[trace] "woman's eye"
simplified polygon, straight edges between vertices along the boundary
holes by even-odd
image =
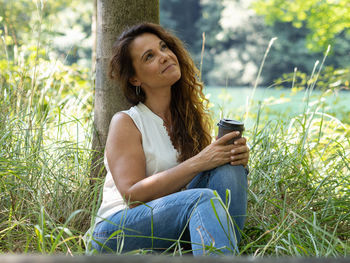
[[[152,58],[153,56],[154,55],[150,53],[146,55],[146,60],[148,60]]]
[[[167,49],[167,45],[166,44],[162,44],[161,46],[162,50],[163,50]]]

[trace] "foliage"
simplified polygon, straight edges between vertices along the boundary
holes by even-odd
[[[310,31],[305,25],[296,28],[292,21],[275,20],[273,24],[265,24],[264,17],[260,15],[260,6],[256,5],[257,14],[251,7],[252,0],[246,0],[194,1],[176,0],[168,1],[160,0],[161,15],[160,20],[163,25],[174,30],[187,44],[195,61],[199,65],[201,58],[201,47],[202,35],[204,31],[206,36],[202,78],[207,85],[236,86],[253,85],[263,56],[270,39],[278,37],[266,61],[259,85],[268,86],[277,78],[283,74],[292,72],[295,67],[304,72],[311,74],[315,60],[321,57],[328,46],[317,45],[311,52],[307,47]],[[350,48],[350,35],[344,30],[335,36],[336,41],[332,43],[331,51],[327,59],[327,65],[337,68],[349,68],[348,55]],[[280,1],[281,5],[296,4],[300,1]],[[181,7],[185,5],[194,9],[185,8],[182,12]],[[186,12],[184,16],[177,15]],[[277,5],[272,8],[277,9]]]
[[[202,43],[202,32],[206,34],[206,45],[202,67],[202,78],[207,85],[237,86],[253,85],[265,50],[271,38],[278,37],[265,64],[260,85],[267,86],[283,74],[293,72],[294,66],[310,75],[315,60],[321,57],[326,48],[319,46],[318,51],[311,52],[306,48],[307,40],[310,30],[304,22],[301,28],[293,27],[293,21],[289,22],[275,20],[272,26],[265,24],[263,18],[255,13],[250,6],[251,0],[239,0],[235,1],[227,0],[214,1],[200,0],[160,0],[160,23],[173,31],[183,40],[190,51],[196,63],[200,67]],[[49,47],[50,51],[47,55],[52,60],[58,59],[69,65],[75,63],[89,67],[91,63],[91,30],[92,2],[88,0],[28,1],[24,0],[14,1],[0,0],[0,31],[6,42],[8,57],[18,59],[18,50],[22,45],[31,46],[36,46],[39,38],[41,47]],[[327,65],[337,68],[345,68],[349,67],[348,54],[350,47],[350,35],[344,30],[337,34],[327,61]],[[3,48],[0,53],[0,57],[6,58]],[[325,9],[334,5],[324,5]],[[300,1],[291,1],[296,4]]]
[[[50,53],[49,55],[51,59],[56,59],[63,56],[63,59],[70,64],[75,62],[79,62],[85,65],[90,65],[86,57],[90,58],[91,54],[91,50],[88,36],[91,36],[91,26],[92,4],[87,0],[73,0],[41,1],[37,0],[33,1],[21,0],[12,1],[0,0],[0,33],[3,37],[7,48],[8,56],[17,60],[18,56],[18,49],[22,46],[35,46],[39,44],[43,47],[50,47]],[[0,51],[0,59],[5,54]]]
[[[160,0],[160,23],[167,28],[171,29],[186,45],[199,69],[200,68],[202,44],[203,39],[202,34],[204,31],[205,35],[205,54],[202,72],[205,81],[208,81],[207,74],[211,69],[214,57],[207,54],[210,52],[215,54],[219,44],[215,36],[221,31],[221,27],[219,23],[222,9],[223,9],[222,0],[216,1],[208,1],[192,0],[188,1],[180,0],[173,0],[169,1],[165,0]],[[179,14],[184,14],[180,16]]]
[[[245,121],[247,128],[245,135],[251,145],[248,217],[240,250],[243,255],[266,256],[272,255],[279,256],[347,256],[350,250],[350,212],[347,204],[350,200],[350,158],[350,125],[348,121],[349,109],[344,109],[343,118],[347,123],[343,122],[331,115],[331,112],[325,111],[324,100],[328,93],[338,91],[339,87],[328,89],[318,98],[311,99],[312,88],[315,84],[316,78],[310,77],[300,85],[295,81],[291,88],[297,93],[304,92],[304,110],[300,113],[292,114],[287,110],[275,112],[267,105],[272,103],[269,98],[258,102],[253,100],[252,110],[249,117]],[[241,119],[243,109],[233,109],[229,101],[223,101],[215,106],[225,113],[226,118]],[[322,87],[322,80],[332,70],[328,68],[319,80]],[[342,84],[348,82],[338,76]],[[229,100],[227,94],[222,97]]]
[[[258,128],[252,136],[253,143],[251,160],[252,166],[251,174],[249,210],[250,214],[245,232],[247,238],[244,238],[243,253],[258,256],[264,256],[273,254],[277,256],[339,256],[348,255],[350,235],[349,229],[350,223],[350,215],[346,204],[349,202],[350,177],[349,156],[349,125],[342,124],[338,120],[330,118],[323,114],[306,113],[302,115],[293,117],[287,121],[280,120],[266,123],[262,129]]]
[[[200,48],[199,43],[197,40],[201,38],[201,33],[196,25],[199,18],[200,20],[201,12],[202,8],[198,0],[189,0],[185,1],[177,0],[160,0],[160,20],[161,24],[165,27],[173,30],[175,34],[179,36],[189,49],[192,54],[200,52]],[[194,25],[190,27],[188,25]]]
[[[259,15],[264,15],[267,24],[272,25],[277,21],[290,22],[297,28],[302,28],[304,25],[309,31],[307,38],[307,47],[312,50],[317,51],[325,50],[329,44],[334,44],[340,34],[344,32],[349,35],[350,31],[350,5],[348,0],[342,0],[336,1],[330,0],[326,1],[316,0],[298,0],[292,1],[270,0],[257,0],[254,4],[255,9]]]
[[[319,74],[318,80],[315,86],[315,89],[319,89],[324,91],[329,90],[333,91],[346,90],[350,90],[350,68],[346,69],[335,69],[331,66],[325,68],[320,76]],[[297,71],[294,73],[283,74],[282,77],[277,79],[275,83],[276,88],[281,88],[292,87],[296,89],[302,90],[307,88],[307,86],[311,83],[315,81],[315,79],[309,78],[307,74],[301,71]]]
[[[20,61],[1,59],[0,64],[1,77],[0,82],[1,89],[0,100],[0,194],[0,252],[29,252],[52,253],[58,252],[73,253],[83,253],[84,246],[81,234],[83,229],[87,229],[89,223],[88,218],[96,196],[90,195],[91,191],[87,175],[89,170],[90,156],[92,97],[92,89],[88,70],[77,66],[65,66],[59,61],[49,61],[44,50],[37,47],[28,47],[23,46],[19,49]],[[86,202],[90,200],[92,206],[86,207]]]

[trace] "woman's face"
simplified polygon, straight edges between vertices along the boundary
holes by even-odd
[[[135,86],[141,86],[146,92],[150,89],[155,89],[167,87],[170,87],[181,78],[181,72],[178,60],[176,56],[158,36],[150,33],[144,33],[133,40],[130,46],[130,51],[132,62],[136,75],[130,78],[130,83]]]

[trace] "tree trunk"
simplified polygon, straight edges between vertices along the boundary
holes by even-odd
[[[96,57],[97,39],[97,31],[96,33],[97,27],[97,0],[93,0],[93,10],[91,34],[92,34],[92,55],[91,57],[92,61],[91,72],[92,70],[92,75],[95,76],[96,68]],[[93,79],[95,79],[94,77]]]
[[[93,152],[92,156],[91,173],[90,177],[93,183],[94,178],[104,176],[105,172],[103,168],[103,154],[107,136],[110,121],[113,115],[117,112],[131,107],[124,97],[122,92],[116,84],[108,78],[107,74],[111,53],[113,43],[121,32],[128,26],[143,22],[148,22],[159,23],[159,0],[97,0],[97,41],[96,64],[95,102],[93,139],[92,146]]]

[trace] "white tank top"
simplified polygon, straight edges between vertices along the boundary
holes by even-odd
[[[146,160],[146,176],[152,175],[176,166],[178,163],[177,159],[178,154],[172,144],[169,136],[163,124],[163,120],[142,103],[140,103],[126,111],[122,111],[130,116],[139,130],[142,136],[142,144]],[[114,182],[108,164],[106,154],[104,158],[104,163],[107,171],[107,175],[105,181],[103,189],[103,195],[102,202],[96,217],[95,224],[121,210],[127,208],[127,205],[123,199]]]

